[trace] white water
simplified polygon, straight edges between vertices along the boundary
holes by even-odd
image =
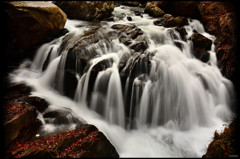
[[[74,100],[65,97],[50,86],[57,75],[59,78],[58,89],[60,93],[63,86],[63,72],[57,74],[57,69],[64,69],[67,50],[60,53],[57,52],[63,37],[46,44],[39,48],[29,70],[23,69],[18,69],[10,75],[12,81],[25,83],[31,86],[35,89],[32,93],[33,96],[39,96],[47,100],[50,104],[48,110],[63,109],[68,108],[72,110],[72,114],[83,121],[96,126],[99,130],[103,132],[115,147],[121,157],[201,157],[204,153],[213,136],[213,131],[223,129],[223,124],[227,124],[232,114],[230,108],[231,98],[233,98],[233,92],[232,83],[223,77],[217,67],[216,57],[213,44],[210,52],[210,59],[207,63],[203,63],[195,58],[192,54],[192,45],[191,41],[183,42],[177,32],[173,32],[178,38],[174,40],[180,42],[184,45],[182,51],[174,45],[174,41],[168,31],[173,28],[166,28],[152,24],[155,19],[145,14],[142,17],[133,15],[129,9],[121,9],[121,7],[117,7],[112,14],[119,15],[122,13],[132,16],[133,21],[127,21],[126,17],[119,21],[115,22],[107,22],[104,26],[106,31],[114,24],[122,24],[129,25],[134,24],[143,30],[148,38],[149,52],[156,52],[151,61],[151,69],[149,75],[143,74],[135,78],[133,83],[130,108],[130,112],[135,108],[131,115],[135,129],[129,130],[124,127],[130,128],[125,121],[124,95],[129,86],[127,81],[122,91],[118,67],[119,60],[125,53],[130,54],[130,50],[117,40],[114,40],[96,47],[97,57],[92,60],[88,71],[83,75],[78,77],[78,84]],[[112,65],[105,70],[99,72],[93,90],[90,106],[86,105],[87,92],[88,88],[91,69],[101,61],[108,59],[112,59]],[[87,22],[68,20],[65,26],[73,36],[73,40],[89,29],[83,27],[75,27],[80,24],[86,24]],[[215,41],[215,37],[205,32],[203,27],[199,21],[195,20],[189,21],[190,25],[184,26],[188,33],[187,37],[190,37],[194,29],[210,39]],[[52,124],[48,124],[44,123],[42,132],[55,132],[59,127]],[[51,47],[53,50],[51,53],[50,63],[44,72],[40,71]],[[72,124],[67,129],[74,129],[76,125]],[[100,110],[104,113],[97,113],[93,110]],[[105,94],[100,91],[104,88],[106,92]],[[90,45],[89,50],[94,46]],[[39,114],[39,118],[44,119]],[[22,63],[21,67],[26,66]],[[28,60],[25,65],[29,64]],[[103,104],[99,104],[102,100]]]

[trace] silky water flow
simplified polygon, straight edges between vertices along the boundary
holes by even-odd
[[[128,62],[132,59],[131,50],[123,44],[119,42],[118,38],[111,40],[99,40],[99,42],[88,45],[84,50],[89,54],[95,56],[90,60],[88,69],[82,74],[76,73],[76,77],[78,81],[74,97],[71,99],[63,95],[64,82],[64,70],[68,53],[70,47],[60,48],[61,44],[64,42],[70,45],[90,29],[87,26],[90,22],[67,19],[65,27],[69,32],[65,35],[41,46],[37,51],[33,61],[27,60],[21,64],[19,68],[10,74],[10,79],[16,83],[24,83],[35,89],[30,94],[43,98],[50,103],[46,111],[42,113],[38,112],[38,117],[44,124],[38,132],[43,135],[68,129],[69,130],[76,128],[76,124],[73,122],[66,125],[57,125],[50,122],[46,123],[43,117],[43,113],[53,110],[59,111],[64,110],[70,111],[71,116],[68,116],[69,120],[73,116],[82,122],[95,125],[99,130],[103,132],[114,146],[121,157],[201,157],[206,151],[207,147],[213,136],[215,130],[222,130],[225,125],[229,124],[229,120],[234,116],[231,107],[234,97],[234,89],[231,81],[223,77],[217,66],[217,62],[213,43],[210,51],[210,57],[208,62],[204,63],[197,59],[193,55],[193,45],[191,40],[183,41],[178,33],[174,31],[174,38],[169,32],[170,28],[154,25],[153,21],[157,20],[144,13],[142,17],[133,15],[132,7],[120,6],[114,8],[114,22],[100,22],[105,31],[109,31],[114,24],[135,25],[143,31],[147,38],[148,47],[146,51],[154,53],[147,66],[141,59],[137,66],[136,75],[130,84],[131,79],[128,77],[123,87],[118,67],[121,58],[126,55],[129,57]],[[192,19],[188,19],[189,24],[184,26],[187,32],[186,38],[188,39],[195,30],[213,41],[216,40],[214,36],[206,33],[202,25],[198,20]],[[99,71],[90,94],[90,101],[88,102],[89,87],[91,80],[91,71],[100,61],[107,61],[108,64],[106,69]],[[77,70],[81,69],[81,62],[77,61],[71,61],[75,64]],[[132,17],[132,21],[128,21],[126,17],[118,18],[124,14]],[[176,46],[175,42],[181,43],[182,49],[180,49]],[[71,33],[71,38],[66,42],[65,37]],[[141,70],[149,69],[149,73]],[[48,58],[48,63],[47,68],[45,62]],[[126,109],[130,113],[126,116]],[[44,71],[42,67],[46,67]]]

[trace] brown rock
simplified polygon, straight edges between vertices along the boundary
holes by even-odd
[[[237,150],[237,145],[239,145],[236,141],[237,134],[236,127],[236,121],[234,121],[229,125],[228,129],[227,127],[225,128],[223,133],[219,134],[215,131],[213,140],[210,144],[205,155],[202,156],[202,158],[227,158],[231,156],[232,155],[238,155],[239,153],[238,148]]]
[[[180,35],[182,40],[186,40],[186,38],[185,38],[187,34],[186,29],[182,27],[176,27],[175,29]]]
[[[3,112],[7,115],[5,115],[4,132],[5,142],[5,146],[7,146],[14,140],[18,138],[22,139],[23,140],[30,139],[33,137],[37,130],[41,125],[41,123],[37,118],[36,108],[32,106],[25,104],[12,101],[13,102],[8,102],[6,103],[4,108],[5,112]]]
[[[188,22],[186,18],[184,17],[176,16],[178,17],[173,17],[173,16],[169,14],[166,14],[158,20],[154,21],[154,24],[160,26],[169,27],[173,27],[178,26],[176,27],[181,27],[188,24]]]
[[[112,1],[104,1],[106,2],[100,1],[58,1],[54,1],[53,3],[60,7],[63,11],[67,14],[68,18],[72,19],[87,20],[89,21],[93,20],[94,21],[103,19],[111,16],[111,13],[114,9],[114,2]]]
[[[35,45],[45,42],[48,40],[49,35],[56,35],[60,33],[64,26],[66,21],[66,16],[63,11],[53,4],[48,2],[22,1],[23,2],[17,1],[13,1],[11,2],[6,2],[5,5],[4,12],[6,16],[10,44],[12,44],[15,48],[25,50],[29,49]]]
[[[157,3],[148,2],[146,5],[144,12],[149,14],[151,16],[156,17],[160,17],[164,15],[165,13],[162,9],[157,6]]]
[[[210,56],[208,52],[207,51],[211,49],[212,41],[201,34],[200,34],[196,32],[194,32],[190,38],[192,41],[193,42],[194,56],[204,62],[207,62],[209,60],[209,56]]]

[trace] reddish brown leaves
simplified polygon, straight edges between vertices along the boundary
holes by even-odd
[[[23,142],[18,142],[10,147],[7,152],[8,156],[6,157],[24,157],[21,155],[23,155],[27,152],[33,152],[33,155],[36,154],[41,151],[51,152],[57,156],[55,157],[79,157],[86,153],[92,152],[86,148],[89,148],[87,147],[83,147],[84,144],[88,145],[88,143],[96,142],[97,141],[101,139],[98,136],[99,131],[96,129],[91,132],[87,134],[89,130],[90,126],[83,126],[75,130],[71,131],[53,135],[53,136],[46,137],[31,141]]]

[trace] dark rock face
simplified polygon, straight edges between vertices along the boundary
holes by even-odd
[[[9,83],[6,83],[5,88],[6,86],[5,91],[3,107],[4,117],[3,123],[4,122],[3,126],[4,130],[5,146],[7,146],[10,144],[14,144],[15,140],[28,140],[32,138],[36,133],[38,129],[42,124],[40,120],[38,119],[37,118],[37,110],[39,111],[43,111],[48,107],[48,103],[45,100],[38,97],[32,97],[28,96],[30,95],[31,88],[23,84],[13,85]]]
[[[103,157],[103,158],[107,157],[118,158],[119,156],[116,150],[104,135],[104,134],[99,131],[95,126],[91,125],[82,125],[75,130],[62,133],[51,135],[53,136],[45,137],[25,142],[18,141],[16,144],[10,146],[5,155],[5,156],[9,158],[16,157],[23,158],[21,157],[40,158],[54,158],[59,157],[57,158],[75,157],[79,158],[86,157]]]
[[[236,11],[232,3],[230,2],[219,2],[216,1],[212,2],[199,2],[198,5],[199,10],[201,14],[201,18],[204,25],[208,33],[209,32],[217,37],[216,42],[215,40],[217,58],[219,65],[219,67],[223,75],[229,79],[233,81],[236,81],[237,56],[236,53],[236,37],[237,33],[236,26],[236,17],[235,13]]]
[[[106,137],[95,126],[89,125],[83,125],[86,123],[73,116],[68,109],[63,109],[56,111],[45,111],[49,104],[45,100],[38,97],[29,97],[31,89],[23,84],[18,85],[8,85],[6,95],[12,94],[12,96],[5,97],[4,110],[4,135],[5,141],[4,145],[6,150],[5,155],[6,158],[24,157],[37,158],[76,157],[112,157],[117,158],[119,156],[116,150]],[[37,110],[44,112],[43,116],[46,123],[57,124],[57,125],[73,123],[77,124],[76,130],[69,131],[56,134],[49,134],[48,137],[37,137],[36,135],[42,124],[40,120],[37,117]]]
[[[62,40],[64,41],[60,47],[62,51],[67,48],[68,52],[67,54],[65,68],[64,67],[65,72],[64,76],[65,84],[63,94],[71,98],[73,98],[75,91],[77,87],[77,82],[76,75],[82,76],[83,74],[87,72],[91,65],[89,62],[98,56],[97,50],[100,48],[104,50],[104,49],[111,50],[111,40],[118,38],[121,43],[122,43],[131,49],[131,53],[133,54],[136,52],[144,52],[148,47],[147,39],[146,36],[141,29],[135,26],[124,25],[120,24],[112,25],[112,30],[108,31],[104,31],[102,27],[98,27],[94,29],[92,28],[82,36],[70,41],[72,35],[68,35]],[[87,99],[90,100],[90,96],[97,76],[99,72],[106,69],[112,65],[112,60],[104,60],[95,64],[92,68],[90,74],[90,80],[88,88],[88,94]],[[125,67],[127,61],[123,62],[122,60],[121,64],[121,68]],[[71,82],[71,84],[65,82],[67,81]],[[58,78],[55,79],[58,80]]]
[[[187,35],[186,29],[182,27],[176,27],[175,30],[179,33],[182,40],[186,40],[185,36]]]
[[[200,16],[196,1],[158,1],[157,4],[157,6],[164,10],[166,12],[172,14],[176,16],[182,16],[194,18],[199,18]]]
[[[55,5],[51,3],[45,2],[23,1],[25,2],[4,2],[4,15],[6,19],[6,27],[8,34],[5,40],[7,44],[6,47],[6,58],[9,58],[10,61],[25,58],[30,55],[26,54],[31,50],[43,43],[48,41],[59,34],[61,34],[67,18],[64,12]]]
[[[36,133],[37,129],[41,126],[41,122],[35,117],[37,117],[36,108],[27,104],[28,103],[20,103],[17,101],[13,101],[5,103],[4,107],[5,113],[5,117],[4,122],[5,120],[4,126],[5,142],[5,146],[9,145],[9,144],[17,138],[25,139],[29,139]]]
[[[194,32],[190,38],[192,40],[193,44],[194,52],[194,56],[204,62],[207,62],[209,60],[209,56],[210,56],[208,52],[207,51],[211,49],[212,42],[211,40],[196,32]]]
[[[112,1],[105,1],[107,2],[99,1],[58,1],[54,1],[53,3],[60,7],[63,11],[67,14],[68,18],[72,19],[85,20],[92,20],[94,21],[103,19],[111,16],[111,13],[114,9],[114,2]]]
[[[239,153],[238,148],[237,150],[237,145],[239,145],[236,140],[237,134],[236,126],[236,121],[233,121],[229,126],[229,127],[224,129],[224,132],[220,134],[216,131],[215,131],[213,140],[210,144],[205,155],[202,156],[202,158],[227,158],[231,156],[232,155],[238,155]]]

